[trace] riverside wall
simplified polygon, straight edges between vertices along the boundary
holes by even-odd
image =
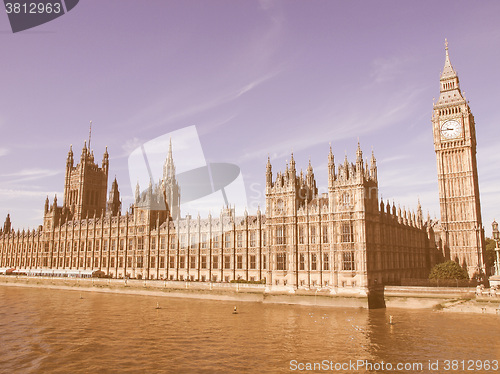
[[[97,278],[68,278],[48,277],[4,276],[0,275],[0,286],[27,287],[35,287],[90,292],[131,294],[168,297],[191,298],[213,300],[272,303],[353,308],[369,308],[369,296],[361,293],[345,291],[334,293],[329,290],[273,290],[262,284],[229,283],[189,282],[150,280],[133,280]],[[500,314],[500,298],[482,297],[476,297],[474,288],[420,287],[386,286],[377,291],[379,301],[375,307],[415,309],[433,309],[447,312],[492,313]]]

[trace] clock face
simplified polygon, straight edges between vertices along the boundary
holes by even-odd
[[[461,134],[462,130],[460,123],[455,120],[449,120],[445,122],[444,122],[441,127],[441,134],[442,138],[446,139],[450,139],[458,137]]]

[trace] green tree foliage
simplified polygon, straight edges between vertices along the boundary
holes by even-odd
[[[430,272],[429,279],[469,279],[467,271],[461,268],[459,264],[453,261],[448,261],[443,263],[435,265]]]
[[[495,240],[489,238],[485,238],[486,242],[486,250],[494,250],[496,246]]]
[[[495,248],[496,248],[496,244],[494,240],[489,238],[485,238],[486,244],[486,249],[484,255],[484,261],[487,269],[488,269],[494,266],[494,263],[496,259]]]

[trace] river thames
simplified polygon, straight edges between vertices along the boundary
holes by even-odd
[[[0,371],[16,373],[188,373],[204,372],[233,373],[249,372],[262,373],[305,372],[315,364],[325,372],[418,372],[422,373],[497,372],[494,360],[500,359],[500,316],[444,313],[427,310],[380,309],[372,310],[205,300],[85,292],[17,287],[0,287]],[[389,315],[393,315],[394,325],[389,325]],[[237,314],[232,314],[234,305],[239,309]],[[372,365],[371,370],[366,370],[366,365]]]

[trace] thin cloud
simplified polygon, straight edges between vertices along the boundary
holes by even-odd
[[[396,161],[400,161],[406,159],[410,158],[409,157],[408,155],[396,155],[398,156],[387,157],[376,161],[380,164],[383,163],[388,163]]]
[[[9,173],[1,175],[1,177],[23,177],[42,176],[50,176],[59,173],[59,171],[52,170],[46,169],[23,169],[21,170],[13,173]]]
[[[17,172],[0,175],[0,177],[8,179],[3,182],[10,184],[23,183],[51,177],[57,175],[64,173],[60,170],[40,169],[23,169]]]
[[[48,196],[50,197],[57,196],[55,195],[62,197],[64,192],[60,191],[49,191],[51,192],[43,191],[23,190],[19,189],[0,189],[0,197],[9,198],[17,198],[21,197],[26,198],[44,198]]]
[[[270,73],[259,78],[253,81],[246,85],[242,88],[239,91],[236,95],[236,99],[237,98],[248,92],[252,90],[263,83],[279,74],[281,72],[279,71],[278,71],[274,73]]]
[[[201,99],[197,104],[188,106],[177,112],[165,117],[159,121],[163,124],[170,122],[176,122],[182,119],[188,118],[226,104],[231,102],[261,85],[262,84],[280,74],[282,70],[280,69],[264,75],[246,84],[242,87],[235,90],[227,90],[226,92],[222,92],[219,96],[213,97],[208,100]],[[154,127],[157,125],[155,124],[146,127]]]
[[[234,115],[230,115],[227,117],[222,119],[218,119],[204,123],[199,126],[197,126],[198,134],[201,135],[207,134],[212,132],[216,129],[222,127],[227,124],[234,120],[237,116],[236,114],[232,114]]]
[[[291,148],[297,151],[305,150],[320,145],[324,144],[331,139],[337,141],[364,136],[380,129],[389,127],[402,121],[411,114],[410,110],[413,106],[415,96],[419,95],[422,89],[411,89],[409,94],[405,95],[397,95],[403,98],[398,102],[389,100],[390,106],[383,109],[374,109],[371,116],[361,115],[354,111],[352,113],[348,110],[344,112],[342,118],[339,114],[336,108],[331,112],[323,114],[322,118],[316,121],[315,127],[317,131],[310,133],[305,138],[302,131],[293,133],[289,133],[289,137],[279,143],[263,144],[260,149],[245,153],[236,161],[241,163],[259,159],[268,154],[269,149],[273,149],[273,159],[285,156],[290,153]],[[310,126],[306,123],[290,123],[286,125],[292,129],[302,129]],[[341,124],[332,126],[332,123]]]

